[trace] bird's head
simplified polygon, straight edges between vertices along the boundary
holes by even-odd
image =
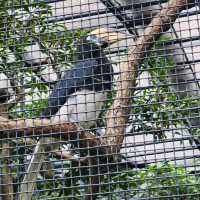
[[[106,48],[110,45],[116,42],[125,38],[126,38],[127,35],[124,33],[117,32],[110,29],[104,28],[99,28],[90,32],[90,34],[86,36],[82,36],[78,45],[77,50],[77,56],[78,60],[93,58],[102,57],[103,53],[103,50]]]

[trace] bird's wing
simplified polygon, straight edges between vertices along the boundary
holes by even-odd
[[[42,115],[44,117],[51,117],[51,116],[56,114],[62,105],[63,106],[70,95],[71,94],[79,90],[85,86],[89,83],[91,84],[90,87],[92,87],[94,72],[93,73],[94,67],[98,65],[98,62],[94,59],[93,59],[85,61],[81,61],[75,64],[71,69],[66,71],[64,77],[58,82],[57,83],[55,87],[51,93],[48,100],[48,107],[43,110]]]

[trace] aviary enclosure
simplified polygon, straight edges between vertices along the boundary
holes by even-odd
[[[196,0],[137,0],[70,0],[0,0],[0,163],[0,200],[45,200],[49,199],[60,200],[155,200],[200,200],[200,51],[200,2]]]

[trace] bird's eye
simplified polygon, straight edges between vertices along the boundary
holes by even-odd
[[[86,40],[91,43],[93,43],[100,47],[104,47],[106,45],[107,47],[107,44],[105,44],[106,42],[102,39],[98,37],[95,35],[90,35],[88,36],[87,36]]]
[[[104,40],[103,42],[102,40],[102,44],[101,46],[102,48],[106,48],[110,45],[109,44],[108,42]]]

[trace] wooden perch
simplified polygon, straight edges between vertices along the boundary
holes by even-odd
[[[27,136],[27,137],[48,136],[52,133],[53,133],[52,137],[57,137],[67,141],[71,140],[76,142],[78,139],[79,141],[82,145],[82,147],[95,146],[100,146],[99,139],[95,137],[95,135],[89,132],[85,131],[82,130],[79,126],[74,123],[68,122],[60,124],[57,124],[51,123],[51,121],[47,119],[24,119],[8,120],[7,118],[1,117],[0,118],[0,138],[11,138]]]

